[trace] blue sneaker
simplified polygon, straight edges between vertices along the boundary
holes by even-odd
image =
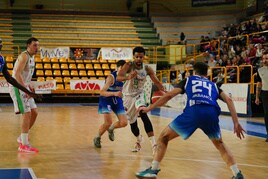
[[[242,176],[241,170],[237,175],[232,177],[232,179],[244,179],[243,174]]]
[[[139,179],[141,177],[152,178],[156,178],[158,173],[160,170],[161,169],[153,170],[152,171],[151,167],[143,171],[137,172],[136,175]]]

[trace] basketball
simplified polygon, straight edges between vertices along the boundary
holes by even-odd
[[[161,97],[166,93],[162,91],[156,91],[154,92],[153,93],[152,97],[151,101],[152,99],[152,105],[154,103]]]

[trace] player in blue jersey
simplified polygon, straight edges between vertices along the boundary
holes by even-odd
[[[123,83],[122,81],[131,79],[135,77],[137,73],[133,73],[125,77],[119,77],[117,76],[118,70],[119,72],[121,68],[126,62],[123,60],[119,60],[117,63],[117,70],[111,73],[106,79],[104,87],[101,89],[100,94],[99,105],[98,110],[99,114],[104,114],[104,122],[100,127],[97,135],[94,139],[93,141],[96,148],[101,148],[101,136],[106,132],[104,131],[108,131],[109,135],[109,139],[114,142],[114,129],[119,128],[125,127],[127,124],[127,118],[123,104],[122,97],[122,93]],[[112,124],[112,114],[111,116],[112,111],[117,115],[118,119],[119,120]],[[120,81],[117,81],[118,78],[120,78]]]
[[[234,179],[243,179],[243,176],[241,172],[238,168],[234,158],[222,139],[219,124],[220,109],[217,103],[218,98],[226,102],[231,114],[234,126],[234,133],[236,133],[237,137],[241,139],[244,137],[243,131],[245,132],[239,123],[236,111],[232,99],[212,82],[206,79],[208,67],[206,63],[198,62],[193,66],[195,75],[181,81],[175,89],[167,93],[153,104],[147,107],[143,107],[141,110],[147,112],[157,107],[164,105],[165,103],[176,95],[186,93],[187,97],[187,104],[182,114],[177,117],[163,130],[158,139],[157,144],[157,148],[151,167],[146,170],[136,173],[136,177],[155,178],[160,170],[159,165],[165,154],[167,147],[169,141],[179,136],[186,140],[192,135],[197,128],[200,128],[209,138],[219,151],[223,159],[233,172]]]
[[[4,77],[7,81],[9,83],[14,86],[18,88],[29,95],[31,97],[36,98],[40,98],[41,96],[37,94],[33,93],[35,92],[30,91],[23,86],[19,83],[18,84],[17,80],[12,77],[8,71],[4,58],[1,54],[2,47],[3,47],[2,43],[2,39],[0,37],[0,73],[2,73]]]

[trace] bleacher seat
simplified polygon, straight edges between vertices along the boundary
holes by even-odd
[[[37,81],[45,81],[45,78],[43,77],[39,77],[38,76]]]
[[[8,71],[11,75],[13,72],[13,70],[8,70]]]
[[[98,77],[98,80],[105,80],[105,77]]]
[[[85,68],[88,70],[92,70],[93,69],[93,65],[91,64],[86,64]]]
[[[7,68],[9,69],[13,69],[13,63],[7,63]]]
[[[65,88],[65,89],[70,90],[70,84],[66,83],[64,84]]]
[[[92,63],[92,60],[86,59],[84,61],[85,64],[90,63]]]
[[[107,70],[105,69],[110,69],[109,65],[107,63],[103,63],[105,64],[102,64],[102,69]]]
[[[87,76],[87,74],[85,70],[80,70],[79,72],[79,76]]]
[[[59,70],[54,70],[53,73],[54,76],[61,76],[61,71]]]
[[[55,77],[56,83],[62,83],[63,81],[61,77]]]
[[[63,80],[64,83],[70,83],[71,77],[64,77]]]
[[[36,76],[44,76],[44,74],[43,70],[36,70]]]
[[[41,63],[36,63],[35,66],[36,69],[43,69],[43,64]]]
[[[116,64],[112,63],[114,64],[111,64],[110,69],[115,70],[116,68]]]
[[[78,73],[78,71],[76,70],[71,70],[71,76],[79,76]]]
[[[77,76],[78,77],[72,77],[72,80],[79,80],[81,79]]]
[[[69,65],[69,69],[74,70],[76,70],[77,69],[76,64],[72,63],[70,64]]]
[[[45,70],[45,76],[53,76],[52,71],[53,70]]]
[[[104,73],[105,76],[107,76],[111,74],[111,71],[109,70],[105,70]]]
[[[94,66],[94,68],[95,70],[102,69],[100,64],[99,63],[95,63]]]
[[[95,74],[94,70],[88,70],[87,75],[90,76],[95,76]]]
[[[35,63],[41,63],[43,61],[39,58],[41,57],[34,56],[36,57],[34,59]]]
[[[96,72],[96,76],[104,76],[103,71],[101,70],[97,70]]]
[[[63,69],[68,69],[68,64],[64,63],[62,63],[60,68]]]
[[[107,63],[107,60],[103,60],[101,59],[100,58],[99,63]]]
[[[88,79],[92,80],[96,80],[98,78],[94,77],[91,77]]]
[[[58,63],[60,61],[56,58],[51,58],[51,63]]]
[[[82,80],[88,80],[88,77],[81,77]]]
[[[67,60],[68,63],[75,63],[75,60],[73,60],[69,58]]]
[[[80,64],[82,63],[83,65],[84,61],[82,60],[75,60],[75,63]]]
[[[54,80],[55,79],[51,76],[47,77],[46,76],[46,81]]]
[[[45,63],[44,65],[44,69],[47,70],[47,69],[51,69],[51,64],[49,63]]]
[[[46,57],[42,59],[42,62],[45,63],[50,63],[50,58]]]
[[[53,63],[52,65],[52,69],[60,69],[60,67],[58,63]]]
[[[80,69],[85,69],[85,68],[84,64],[78,64],[77,67],[77,69],[82,70]]]
[[[7,56],[5,59],[6,62],[10,62],[13,63],[13,57],[11,56]]]
[[[62,84],[57,84],[56,86],[56,90],[64,90],[64,85]]]
[[[70,76],[70,74],[69,70],[63,70],[62,72],[62,76]]]
[[[62,63],[67,63],[67,59],[63,57],[59,59],[59,62]]]

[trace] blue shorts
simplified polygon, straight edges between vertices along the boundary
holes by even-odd
[[[188,108],[184,110],[184,112],[173,120],[169,125],[169,127],[173,130],[185,140],[189,138],[195,131],[198,127],[199,128],[211,139],[220,139],[221,137],[221,133],[219,125],[219,116],[220,112],[219,108],[214,106],[208,105],[196,105]]]
[[[99,101],[98,113],[100,114],[104,114],[111,113],[112,111],[117,115],[127,114],[126,113],[123,105],[123,101],[122,98],[113,96],[111,97],[106,97],[100,96]]]

